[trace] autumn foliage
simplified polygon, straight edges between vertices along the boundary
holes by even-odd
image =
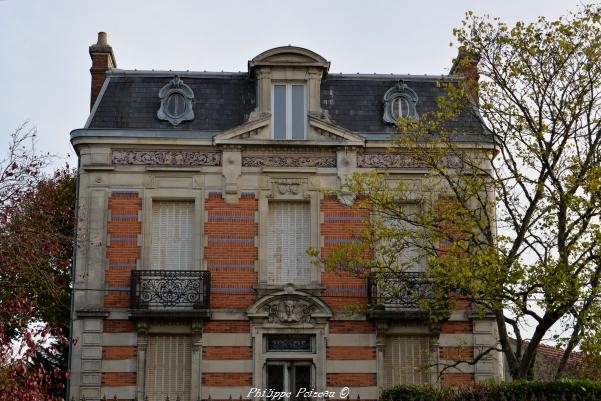
[[[50,177],[45,174],[51,159],[50,155],[37,152],[34,146],[35,132],[27,123],[13,133],[7,157],[0,164],[0,400],[48,400],[61,398],[67,377],[66,362],[70,299],[70,267],[73,248],[74,226],[75,178],[73,172],[67,167],[57,170]]]

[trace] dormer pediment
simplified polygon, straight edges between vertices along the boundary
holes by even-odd
[[[223,132],[214,137],[214,144],[219,145],[229,144],[232,145],[248,145],[259,144],[282,145],[325,146],[364,146],[365,142],[364,138],[342,127],[336,125],[322,118],[310,115],[308,117],[308,124],[310,128],[310,133],[307,139],[299,140],[287,140],[273,139],[271,133],[272,115],[267,113],[253,120],[247,122],[239,126]]]
[[[330,64],[327,60],[318,54],[308,49],[294,46],[284,46],[267,50],[254,58],[248,62],[249,71],[259,67],[305,67],[303,68],[316,67],[323,68],[325,73],[329,70]]]

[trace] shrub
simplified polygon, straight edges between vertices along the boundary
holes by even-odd
[[[440,388],[428,386],[419,386],[403,385],[384,390],[381,397],[382,401],[592,401],[601,400],[601,382],[582,380],[564,380],[552,382],[509,382],[497,384],[488,384],[480,383],[468,386]]]

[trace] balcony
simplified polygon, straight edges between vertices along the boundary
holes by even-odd
[[[432,286],[432,282],[421,272],[384,272],[386,273],[371,274],[368,279],[368,294],[370,309],[369,315],[374,318],[383,319],[393,319],[422,320],[428,318],[428,312],[424,310],[420,307],[420,301],[431,296]]]
[[[134,270],[131,276],[131,300],[130,304],[132,317],[144,317],[167,318],[179,317],[200,318],[209,317],[210,296],[210,272],[205,271]]]

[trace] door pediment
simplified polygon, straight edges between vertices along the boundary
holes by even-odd
[[[300,326],[304,327],[311,326],[317,323],[323,323],[333,315],[330,308],[322,301],[316,297],[301,291],[296,290],[293,285],[288,285],[284,290],[263,297],[250,306],[247,312],[248,317],[252,320],[264,326],[291,327]]]

